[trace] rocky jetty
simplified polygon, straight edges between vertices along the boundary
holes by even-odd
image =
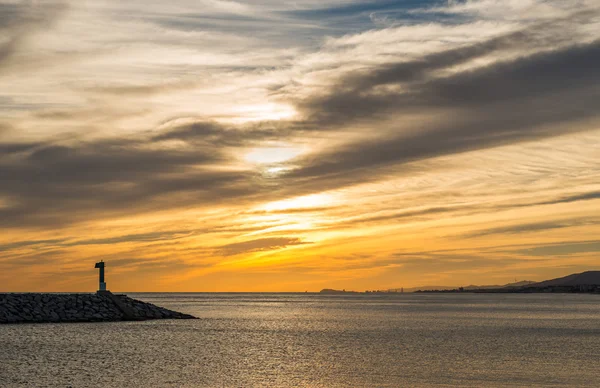
[[[90,322],[115,321],[138,321],[156,319],[197,319],[193,316],[173,311],[130,298],[125,295],[116,295],[106,291],[93,294],[47,294],[25,293],[21,294],[11,293],[0,294],[0,324],[7,323]]]

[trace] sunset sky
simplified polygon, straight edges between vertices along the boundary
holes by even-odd
[[[483,0],[449,1],[252,0],[243,2],[215,0],[80,0],[67,2],[0,0],[0,291],[92,291],[98,288],[94,262],[106,260],[108,289],[116,291],[317,291],[323,288],[363,290],[436,285],[502,284],[519,280],[540,280],[600,268],[600,4],[597,0]]]

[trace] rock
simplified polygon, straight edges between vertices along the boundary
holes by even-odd
[[[41,322],[77,322],[100,321],[141,320],[152,319],[195,319],[191,316],[171,311],[157,306],[132,299],[124,295],[114,295],[109,292],[95,294],[0,294],[0,323]]]

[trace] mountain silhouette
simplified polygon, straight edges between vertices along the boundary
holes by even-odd
[[[600,271],[588,271],[576,274],[572,274],[564,277],[558,278],[553,279],[540,282],[529,285],[529,287],[538,287],[561,286],[581,286],[600,285]]]

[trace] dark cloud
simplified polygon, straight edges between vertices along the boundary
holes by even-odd
[[[210,145],[178,148],[163,148],[149,140],[113,139],[109,141],[100,141],[70,145],[41,145],[15,160],[0,161],[0,196],[9,199],[10,207],[0,208],[0,225],[8,227],[61,224],[125,212],[129,214],[136,209],[159,210],[206,202],[212,203],[255,193],[261,190],[260,182],[254,181],[252,172],[222,171],[213,168],[226,161],[224,150]],[[11,145],[8,150],[28,149],[28,145],[19,146]],[[173,198],[172,194],[177,194],[180,198]]]
[[[540,23],[518,31],[494,37],[482,42],[434,53],[412,60],[396,63],[383,65],[378,68],[352,75],[344,80],[343,87],[356,93],[363,92],[378,86],[400,83],[413,83],[425,80],[429,77],[435,76],[435,71],[449,68],[467,63],[472,60],[484,57],[489,54],[496,54],[517,49],[524,50],[538,50],[542,47],[548,46],[552,47],[572,41],[572,36],[569,32],[574,24],[589,22],[595,13],[577,13],[567,18]],[[562,29],[564,33],[558,36],[553,33],[558,29]]]
[[[417,60],[371,68],[369,72],[350,75],[324,95],[310,97],[296,104],[306,118],[291,122],[266,122],[233,127],[211,122],[199,122],[139,135],[135,138],[115,138],[86,142],[56,142],[19,144],[0,141],[0,198],[8,200],[9,206],[0,208],[0,227],[51,226],[103,217],[192,206],[226,203],[251,203],[259,199],[275,200],[286,196],[301,195],[378,179],[387,174],[397,175],[412,171],[408,163],[435,157],[547,137],[590,128],[577,123],[598,119],[600,114],[600,43],[563,47],[570,36],[564,21],[553,26],[546,24],[473,45],[426,56]],[[275,185],[256,172],[222,168],[230,163],[233,150],[269,141],[286,140],[311,133],[338,131],[343,138],[343,129],[357,125],[371,131],[368,138],[294,160],[295,169],[277,176]],[[561,48],[442,76],[451,67],[508,50],[528,48],[537,44],[549,45],[546,41],[563,44]],[[400,212],[393,215],[373,216],[371,221],[420,215]],[[559,199],[557,203],[597,198],[597,193],[591,196]],[[416,124],[403,118],[413,115],[423,118]],[[552,38],[559,28],[564,28],[563,38]],[[383,87],[403,85],[401,92]],[[170,142],[175,140],[182,142],[175,148]],[[6,21],[2,22],[8,29],[14,26]],[[432,209],[439,213],[447,209]]]
[[[206,122],[198,122],[173,128],[156,135],[153,137],[153,141],[179,140],[192,143],[209,144],[214,146],[229,147],[235,147],[248,146],[253,144],[271,140],[280,140],[294,134],[294,127],[274,122],[256,123],[251,125],[243,126],[228,126],[213,122],[208,121]]]
[[[145,97],[156,94],[175,91],[190,89],[197,87],[197,83],[192,81],[184,82],[186,81],[178,81],[180,82],[165,83],[141,85],[128,85],[124,84],[120,85],[99,87],[89,88],[85,88],[83,91],[114,96],[122,96],[124,95]]]
[[[3,268],[30,268],[33,266],[40,265],[45,266],[51,264],[59,265],[65,259],[65,255],[69,253],[63,250],[55,249],[53,250],[49,250],[37,252],[37,251],[30,252],[27,254],[14,256],[10,256],[6,259],[4,259],[0,262]]]
[[[218,253],[224,256],[231,256],[250,252],[274,250],[284,248],[288,246],[294,245],[307,244],[307,242],[302,242],[299,238],[277,237],[272,238],[264,238],[226,245],[222,246],[218,249]]]
[[[253,141],[259,141],[274,137],[278,135],[276,130],[271,129],[249,128],[245,130],[233,127],[228,127],[212,122],[197,122],[192,124],[182,126],[169,130],[154,137],[155,141],[166,140],[180,140],[190,142],[198,142],[209,143],[216,146],[241,146]]]
[[[516,234],[551,230],[575,227],[589,225],[597,225],[598,222],[586,219],[575,219],[577,220],[563,221],[556,221],[533,223],[522,224],[504,227],[486,229],[476,232],[463,235],[465,237],[477,237],[500,234]]]
[[[13,154],[29,151],[41,145],[38,143],[0,143],[0,158]]]
[[[570,203],[574,202],[592,200],[596,199],[600,199],[600,192],[598,191],[591,192],[585,193],[575,195],[565,196],[552,200],[540,202],[536,203],[536,205],[546,205],[566,203]]]
[[[111,245],[125,243],[140,243],[170,240],[175,240],[189,235],[193,231],[183,230],[178,231],[168,231],[147,233],[133,234],[104,238],[94,239],[78,240],[74,241],[65,239],[27,240],[14,242],[0,245],[0,253],[22,248],[27,248],[35,250],[46,250],[50,249],[72,247],[90,245]]]
[[[331,121],[331,115],[346,121],[355,116],[371,120],[390,115],[397,116],[399,121],[391,131],[379,136],[374,132],[372,139],[349,144],[299,162],[301,167],[291,173],[293,178],[326,177],[330,183],[333,176],[341,175],[344,180],[350,172],[356,180],[372,174],[372,169],[387,165],[400,164],[439,156],[542,138],[582,129],[577,123],[584,120],[597,119],[600,115],[600,75],[595,64],[600,61],[600,42],[590,44],[567,48],[493,64],[486,67],[424,82],[406,92],[373,94],[356,92],[333,93],[310,102],[314,111],[325,112],[326,118],[317,116],[317,120]],[[402,123],[402,114],[428,113],[430,119],[418,124]],[[364,86],[364,80],[354,81]]]
[[[0,65],[11,58],[20,47],[31,35],[48,28],[69,8],[65,2],[49,2],[23,1],[18,3],[0,3],[0,32],[5,37],[4,41],[0,44]]]
[[[487,247],[442,249],[419,251],[407,251],[394,253],[393,257],[409,259],[417,258],[421,257],[425,258],[444,257],[448,256],[457,257],[462,257],[471,255],[475,252],[483,257],[498,257],[499,253],[503,257],[510,255],[530,255],[539,252],[541,257],[550,250],[557,249],[553,252],[560,252],[563,248],[570,252],[577,253],[576,250],[581,249],[581,251],[589,252],[597,246],[598,241],[594,240],[576,241],[578,240],[566,240],[564,241],[540,245],[536,244],[512,244],[492,245]],[[527,260],[535,261],[539,259],[528,258]]]
[[[404,211],[388,213],[364,217],[343,221],[334,227],[353,226],[359,224],[375,223],[385,221],[399,221],[405,219],[410,219],[412,220],[423,216],[436,215],[452,212],[462,211],[475,208],[474,206],[455,206],[451,207],[434,207],[416,210]]]
[[[598,81],[600,75],[595,64],[600,58],[600,41],[589,44],[561,49],[511,61],[496,63],[480,70],[461,73],[457,75],[432,81],[424,85],[423,91],[417,93],[416,104],[439,106],[444,108],[449,107],[469,108],[485,106],[508,102],[512,104],[542,97],[544,102],[550,100],[547,96],[564,92],[570,93],[575,92],[583,96],[596,96],[599,88],[588,86]]]
[[[584,253],[595,253],[600,252],[600,241],[585,241],[583,242],[570,242],[554,244],[542,245],[515,251],[515,253],[537,256],[547,256],[566,255]]]
[[[172,240],[183,237],[189,233],[188,231],[170,231],[168,232],[156,232],[150,233],[132,234],[121,236],[107,238],[82,240],[68,243],[62,245],[65,246],[97,245],[108,245],[135,242],[151,242],[168,240]]]
[[[519,203],[515,203],[495,205],[488,206],[484,208],[479,207],[487,211],[492,211],[505,210],[526,207],[549,205],[578,202],[591,200],[600,199],[600,192],[589,192],[587,193],[576,194],[570,195],[560,196],[553,199],[539,201]]]
[[[537,24],[521,30],[496,37],[477,43],[434,53],[419,58],[382,65],[346,75],[329,91],[323,95],[298,101],[298,105],[315,125],[346,125],[352,121],[370,120],[375,116],[402,113],[413,113],[421,108],[459,107],[461,102],[473,101],[479,105],[486,101],[479,101],[481,94],[487,101],[528,97],[524,93],[545,93],[554,87],[561,87],[570,80],[569,76],[578,75],[575,79],[588,78],[594,67],[594,58],[587,58],[587,51],[572,52],[574,38],[573,25],[589,23],[598,12],[579,12],[567,18]],[[475,71],[462,71],[447,77],[440,76],[441,72],[471,61],[518,50],[543,53],[530,56],[524,55],[512,61],[499,62]],[[569,61],[569,65],[575,65],[574,69],[560,68],[562,60]],[[385,91],[391,86],[402,86],[402,91]],[[586,74],[579,74],[578,65],[586,67]],[[553,56],[559,46],[566,52]],[[549,70],[544,69],[544,60],[548,60]],[[535,89],[527,88],[533,84]],[[553,81],[548,85],[544,81]],[[527,83],[520,85],[521,80]],[[545,75],[550,79],[542,79]]]
[[[54,245],[62,243],[65,239],[49,239],[47,240],[33,240],[21,241],[5,244],[0,245],[0,253],[5,252],[16,249],[27,247],[27,248],[45,246],[50,245]]]

